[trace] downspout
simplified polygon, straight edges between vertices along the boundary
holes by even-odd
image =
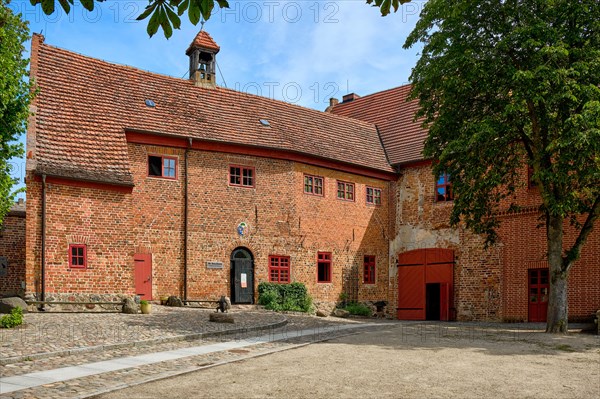
[[[188,155],[189,149],[192,145],[192,138],[189,138],[188,146],[186,147],[184,157],[185,178],[184,181],[184,235],[183,248],[184,252],[183,257],[184,268],[183,289],[183,302],[187,301],[188,297],[187,288],[188,260],[187,252],[188,236]]]
[[[45,300],[45,266],[46,262],[45,255],[46,233],[46,176],[44,173],[42,176],[42,205],[41,228],[41,292],[41,301],[44,302]],[[44,304],[41,304],[38,309],[41,311],[44,311]]]

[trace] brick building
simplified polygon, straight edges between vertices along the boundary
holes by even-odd
[[[0,226],[0,297],[18,295],[23,295],[25,286],[25,234],[26,208],[23,199],[21,199],[13,205]]]
[[[460,229],[451,229],[446,221],[451,204],[451,182],[435,182],[421,152],[425,133],[413,119],[416,103],[406,103],[407,86],[363,97],[350,95],[322,112],[218,87],[215,83],[215,60],[220,48],[206,32],[200,32],[186,51],[190,67],[189,79],[176,79],[90,58],[45,44],[43,36],[33,35],[30,73],[39,88],[27,134],[27,198],[25,290],[29,297],[71,300],[75,298],[114,299],[137,294],[152,300],[164,295],[177,295],[187,299],[214,299],[229,294],[236,303],[255,303],[258,282],[304,282],[316,302],[335,302],[343,291],[353,300],[388,300],[388,312],[407,319],[528,319],[529,270],[545,270],[543,234],[531,226],[535,211],[505,218],[506,241],[489,251],[483,251],[480,238]],[[593,236],[575,268],[570,300],[572,314],[581,318],[600,306],[598,235]],[[537,238],[525,246],[514,232]],[[523,196],[535,203],[535,193],[525,190]]]
[[[523,209],[518,213],[501,212],[498,244],[484,251],[483,240],[466,229],[450,228],[448,220],[452,204],[451,183],[445,175],[435,182],[431,168],[431,162],[423,159],[422,151],[427,132],[413,119],[417,106],[416,101],[406,102],[411,87],[404,86],[362,97],[348,94],[340,105],[334,101],[328,111],[376,124],[390,163],[399,174],[395,187],[396,208],[393,222],[395,234],[390,243],[390,257],[398,259],[398,268],[390,267],[390,301],[398,306],[397,317],[411,319],[434,318],[452,318],[467,320],[545,321],[549,283],[545,230],[538,228],[541,215],[538,211],[540,200],[536,187],[530,185],[527,168],[523,168],[521,185],[514,200]],[[579,260],[571,270],[569,282],[569,317],[574,320],[588,320],[600,306],[600,237],[595,230],[589,237]],[[572,245],[576,237],[574,229],[567,222],[565,233],[566,245]]]

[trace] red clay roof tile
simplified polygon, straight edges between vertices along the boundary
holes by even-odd
[[[349,102],[340,103],[331,108],[332,113],[376,124],[379,131],[389,162],[393,165],[404,164],[424,159],[422,153],[425,138],[427,137],[427,130],[422,127],[422,120],[414,121],[414,116],[418,109],[418,100],[407,101],[411,88],[409,84],[362,97],[356,98]]]
[[[201,30],[197,35],[188,48],[186,52],[188,56],[192,49],[197,48],[204,48],[209,49],[216,50],[217,54],[219,52],[220,48],[216,43],[212,37],[205,31]]]
[[[197,87],[191,81],[156,74],[91,58],[44,44],[41,39],[34,36],[35,42],[32,57],[37,64],[33,74],[40,91],[35,101],[37,111],[35,120],[37,172],[72,178],[130,185],[133,181],[129,168],[129,158],[125,133],[126,128],[138,131],[158,132],[197,139],[285,150],[354,165],[378,171],[394,172],[388,163],[376,129],[373,124],[223,88],[209,89]],[[260,117],[269,120],[271,127],[265,127],[259,123]],[[153,100],[157,106],[151,108],[144,104],[146,99]]]

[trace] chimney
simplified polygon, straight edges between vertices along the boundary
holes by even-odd
[[[359,98],[360,98],[360,96],[354,93],[349,93],[351,94],[344,95],[342,99],[342,102],[345,103],[350,102]]]
[[[24,204],[24,200],[23,198],[19,198],[17,203],[19,206],[23,206]]]
[[[331,112],[335,106],[339,104],[339,100],[336,98],[330,98],[329,101],[329,105],[325,110],[325,112]]]

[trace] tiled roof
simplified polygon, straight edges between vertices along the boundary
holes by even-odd
[[[211,89],[196,87],[191,81],[156,74],[91,58],[44,44],[42,36],[34,35],[32,54],[32,73],[40,91],[36,98],[35,157],[37,172],[79,179],[129,185],[133,182],[129,167],[125,128],[138,131],[157,132],[204,140],[282,150],[331,160],[385,172],[394,172],[387,161],[374,124],[309,109],[278,101],[221,88]],[[270,127],[263,127],[259,121],[260,117],[270,121]],[[157,106],[151,108],[144,104],[146,99],[153,100]]]
[[[9,210],[9,214],[12,213],[14,214],[23,213],[26,211],[26,206],[24,201],[23,200],[19,200],[13,204]]]
[[[197,35],[188,48],[186,52],[188,56],[192,49],[197,48],[203,48],[215,50],[217,52],[221,49],[216,43],[212,37],[205,31],[201,30]]]
[[[374,123],[378,128],[389,162],[393,165],[403,164],[423,159],[422,151],[427,134],[427,130],[423,128],[421,120],[414,121],[414,116],[418,109],[418,100],[406,101],[411,89],[410,84],[398,87],[358,98],[351,101],[338,104],[331,108],[332,113]]]

